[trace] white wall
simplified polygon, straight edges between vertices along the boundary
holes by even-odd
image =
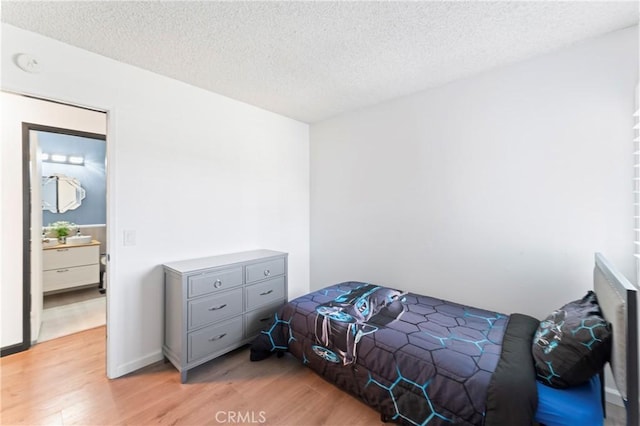
[[[349,279],[379,283],[507,313],[519,311],[541,318],[564,303],[582,296],[591,285],[594,252],[601,251],[634,281],[632,183],[632,118],[635,86],[638,78],[638,27],[613,33],[559,51],[387,103],[339,116],[311,126],[311,287],[316,288]]]
[[[162,270],[160,265],[164,262],[258,248],[281,250],[289,253],[289,297],[295,297],[309,290],[309,146],[308,125],[130,66],[72,47],[45,37],[2,24],[2,89],[108,110],[109,121],[107,134],[109,210],[110,265],[108,318],[109,330],[108,374],[112,377],[120,376],[161,358],[162,328]],[[22,241],[18,238],[3,245],[2,300],[21,280],[21,262],[9,263],[5,259],[8,251],[19,251]],[[18,149],[17,142],[3,140],[2,175],[3,193],[19,191],[21,180],[12,157],[3,153]],[[20,52],[27,52],[37,57],[44,68],[40,74],[23,73],[12,63],[12,56]],[[2,226],[18,226],[22,213],[20,205],[5,205],[3,196]],[[124,230],[136,231],[136,246],[123,246]]]

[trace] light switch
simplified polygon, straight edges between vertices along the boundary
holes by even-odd
[[[136,245],[136,231],[134,230],[126,230],[124,231],[124,235],[123,242],[124,246],[132,246]]]

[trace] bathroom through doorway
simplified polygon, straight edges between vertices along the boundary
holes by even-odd
[[[31,162],[32,254],[42,254],[41,267],[35,270],[38,260],[32,261],[31,276],[32,309],[34,318],[40,317],[40,321],[33,321],[32,342],[38,343],[104,325],[106,321],[106,145],[106,135],[89,133],[70,129],[25,125],[28,129]],[[41,234],[42,250],[34,250],[38,229]]]

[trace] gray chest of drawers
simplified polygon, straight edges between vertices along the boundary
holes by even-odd
[[[246,252],[175,262],[164,264],[165,320],[163,355],[181,372],[181,383],[186,382],[188,370],[250,342],[271,319],[275,311],[287,301],[287,253],[268,250],[255,250]]]

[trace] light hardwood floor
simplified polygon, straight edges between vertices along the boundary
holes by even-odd
[[[78,424],[87,425],[110,424],[149,425],[162,424],[198,425],[225,423],[234,425],[229,416],[243,416],[246,424],[255,424],[264,419],[267,425],[326,425],[342,424],[365,425],[380,424],[379,415],[351,396],[337,390],[289,356],[279,359],[275,357],[256,363],[248,362],[249,353],[246,347],[190,371],[188,383],[180,384],[178,371],[170,364],[160,362],[119,379],[108,380],[105,375],[105,328],[100,327],[39,344],[28,351],[4,357],[0,361],[2,380],[2,407],[0,413],[0,423],[4,425],[25,424]]]
[[[105,373],[105,327],[100,327],[39,344],[28,351],[0,358],[2,384],[0,425],[42,425],[47,424],[102,425],[106,424],[151,425],[263,424],[272,425],[381,425],[379,415],[361,402],[326,382],[288,355],[280,359],[274,357],[255,363],[248,362],[249,352],[245,347],[190,371],[188,383],[181,385],[178,373],[171,364],[160,362],[119,379],[108,380]],[[607,425],[625,424],[618,417],[608,419]]]

